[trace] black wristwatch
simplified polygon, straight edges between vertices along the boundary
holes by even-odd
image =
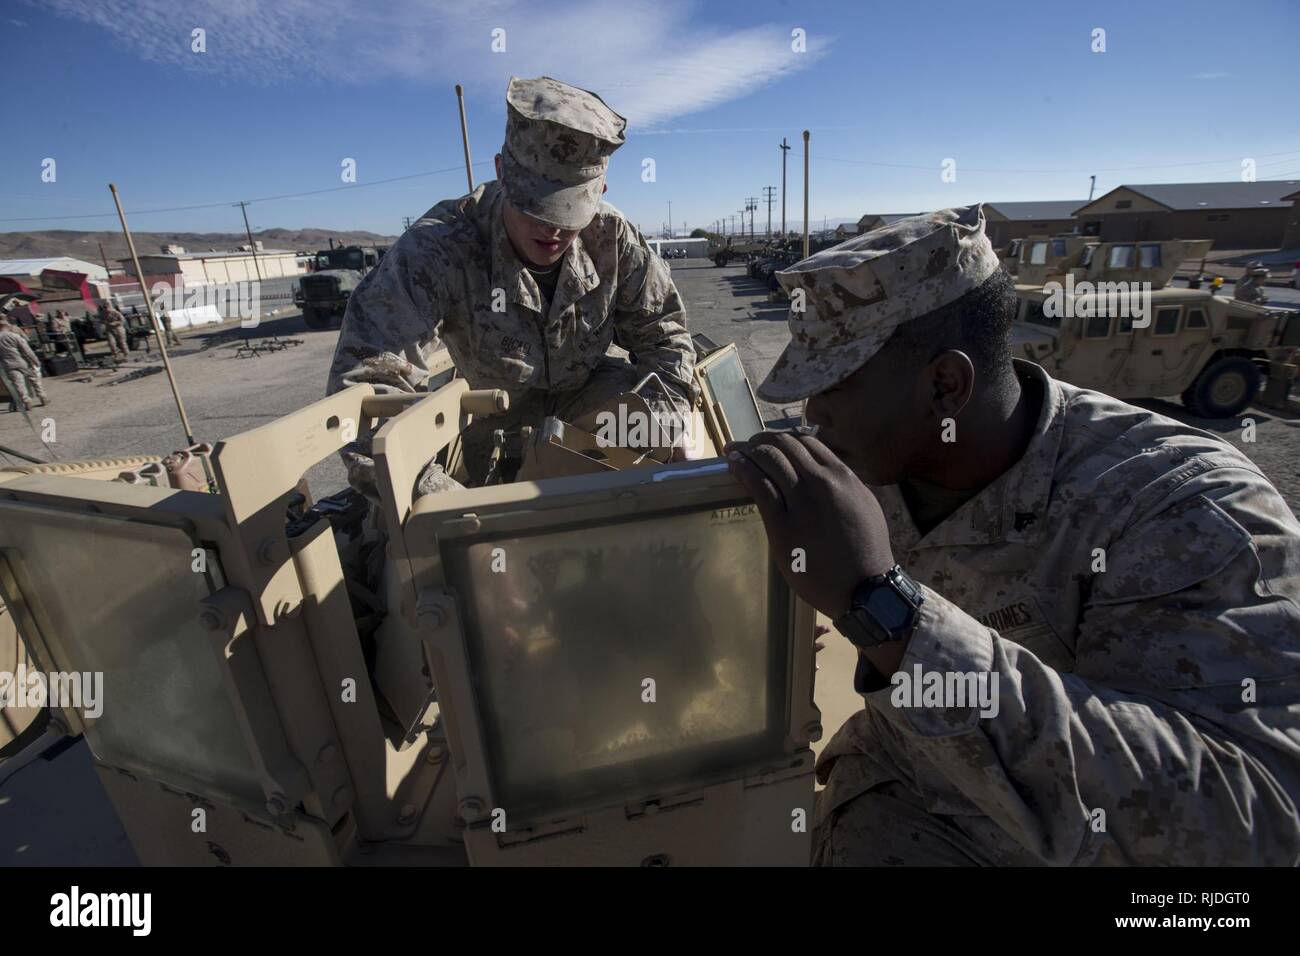
[[[925,599],[921,587],[904,572],[900,566],[896,565],[884,574],[869,578],[857,586],[853,593],[849,609],[834,622],[836,629],[859,648],[873,648],[886,643],[907,639],[915,629],[919,619],[919,610]]]

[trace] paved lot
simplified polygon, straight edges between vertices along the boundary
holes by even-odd
[[[181,333],[185,346],[173,358],[193,429],[200,440],[216,441],[267,422],[321,398],[338,332],[308,330],[296,314],[268,320],[247,334],[255,341],[271,335],[302,340],[300,346],[252,358],[237,358],[238,339],[214,345],[239,332],[237,326]],[[167,453],[186,444],[167,382],[161,373],[114,385],[132,370],[161,366],[156,349],[151,357],[135,352],[129,364],[116,372],[102,371],[46,380],[52,404],[32,412],[38,430],[46,418],[54,420],[56,440],[51,447],[62,458]],[[746,276],[742,265],[719,268],[706,260],[680,260],[672,263],[673,275],[688,306],[691,332],[702,332],[719,343],[735,342],[752,383],[758,384],[787,342],[786,307],[766,302],[765,290]],[[1248,412],[1256,421],[1255,443],[1243,443],[1240,422],[1205,421],[1187,413],[1176,398],[1143,402],[1148,407],[1219,435],[1243,449],[1281,489],[1294,510],[1300,512],[1300,421],[1258,406]],[[48,457],[21,414],[0,414],[0,443],[37,457]],[[314,494],[321,497],[346,485],[341,463],[332,458],[308,474]],[[759,403],[768,422],[796,420],[801,408]]]
[[[703,332],[720,343],[736,341],[751,381],[756,387],[788,341],[785,307],[766,303],[764,289],[746,276],[743,266],[716,267],[711,264],[687,261],[673,264],[673,275],[690,309],[692,332]],[[1218,435],[1238,447],[1254,460],[1283,493],[1295,513],[1300,514],[1300,417],[1257,406],[1250,409],[1243,416],[1255,419],[1255,442],[1244,442],[1241,421],[1204,420],[1187,412],[1177,397],[1139,401],[1142,406]],[[797,418],[800,407],[762,404],[765,420]]]

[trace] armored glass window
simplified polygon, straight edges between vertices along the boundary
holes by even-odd
[[[1152,243],[1139,245],[1139,264],[1140,268],[1155,268],[1161,266],[1161,250],[1159,244]]]
[[[1086,268],[1090,267],[1093,261],[1096,249],[1096,245],[1090,244],[1084,247],[1081,258],[1080,263],[1082,267]]]
[[[752,504],[737,504],[584,527],[558,527],[540,532],[464,538],[444,548],[450,580],[458,582],[472,678],[476,684],[495,801],[516,815],[554,805],[598,804],[636,790],[645,780],[686,781],[736,768],[778,745],[785,732],[785,667],[782,640],[790,612],[789,595],[769,559],[763,526]],[[494,553],[505,556],[505,571],[493,573]]]
[[[1155,321],[1152,334],[1158,336],[1165,336],[1174,335],[1178,329],[1178,322],[1180,311],[1179,307],[1157,309]]]
[[[18,590],[10,599],[38,598],[41,634],[58,668],[102,674],[103,697],[101,715],[83,714],[89,746],[99,761],[119,768],[138,769],[178,786],[222,793],[258,803],[263,799],[260,779],[248,752],[208,633],[200,622],[199,603],[224,583],[214,553],[208,550],[201,565],[194,556],[194,544],[183,530],[114,517],[7,504],[0,507],[0,523],[14,578],[4,586]]]
[[[1133,245],[1116,245],[1111,248],[1108,261],[1108,269],[1133,269],[1135,258],[1135,250]]]
[[[1107,314],[1089,317],[1083,320],[1083,337],[1090,339],[1106,338],[1109,334],[1110,318]]]
[[[1051,247],[1051,252],[1053,257],[1064,257],[1067,253],[1067,244],[1065,240],[1061,239],[1052,240]]]
[[[732,344],[698,361],[698,367],[708,411],[716,417],[719,432],[732,440],[746,440],[764,429],[764,423],[749,385],[737,350]]]
[[[1041,265],[1046,263],[1048,242],[1036,242],[1031,245],[1029,263],[1035,265]]]
[[[1186,323],[1184,328],[1191,329],[1196,329],[1207,328],[1209,324],[1204,311],[1200,309],[1194,309],[1189,311]]]
[[[1119,315],[1117,322],[1117,334],[1130,334],[1133,330],[1133,317],[1130,315]]]

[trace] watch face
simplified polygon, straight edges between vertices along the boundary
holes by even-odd
[[[890,587],[877,587],[871,591],[866,600],[866,608],[877,623],[891,633],[895,633],[907,624],[912,608]]]

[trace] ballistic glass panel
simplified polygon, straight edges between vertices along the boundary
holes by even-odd
[[[193,541],[179,529],[116,517],[0,503],[0,541],[24,595],[41,608],[48,620],[42,631],[57,668],[102,674],[102,713],[95,719],[82,708],[88,744],[100,762],[123,768],[147,768],[178,787],[199,782],[231,796],[263,802],[262,789],[238,725],[207,631],[199,624],[200,602],[214,590],[215,554],[205,553],[206,572],[194,571]]]
[[[1166,308],[1157,310],[1153,334],[1159,336],[1176,334],[1178,328],[1179,308]]]
[[[1109,324],[1110,320],[1109,316],[1093,316],[1083,320],[1083,337],[1092,339],[1105,338],[1109,335]]]
[[[1110,269],[1130,269],[1134,267],[1135,255],[1135,248],[1131,245],[1119,245],[1111,247],[1108,265]]]
[[[764,428],[764,423],[758,411],[743,370],[738,353],[733,350],[701,370],[701,377],[711,403],[721,407],[733,440],[747,440]]]
[[[684,785],[730,779],[755,761],[780,752],[787,730],[788,649],[791,614],[789,592],[769,559],[764,529],[752,503],[737,502],[599,523],[569,524],[528,533],[445,540],[442,547],[449,580],[460,597],[469,663],[484,735],[485,758],[495,801],[513,818],[575,808],[602,806]]]

